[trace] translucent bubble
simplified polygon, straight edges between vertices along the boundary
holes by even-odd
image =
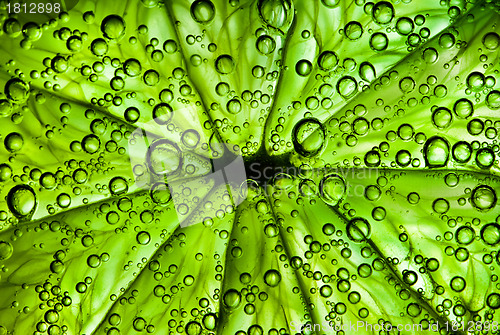
[[[269,26],[283,31],[287,29],[290,25],[293,19],[294,13],[292,0],[258,0],[257,6],[259,13],[261,19]]]
[[[200,141],[200,136],[198,132],[196,130],[192,129],[187,129],[189,130],[184,131],[181,137],[181,140],[182,144],[188,148],[193,149],[197,147]]]
[[[454,292],[460,292],[464,290],[466,286],[466,282],[464,278],[459,276],[456,276],[452,278],[450,282],[450,286]]]
[[[429,47],[431,48],[426,48],[423,53],[423,58],[426,63],[431,64],[435,63],[438,59],[439,54],[435,48]]]
[[[152,116],[154,120],[157,124],[162,125],[168,124],[171,120],[173,116],[173,109],[169,104],[165,103],[161,103],[157,105],[156,105],[153,110]]]
[[[321,0],[321,2],[325,7],[330,8],[335,8],[340,2],[340,0]]]
[[[439,38],[439,44],[442,48],[447,49],[451,48],[455,43],[455,37],[450,33],[443,33]]]
[[[7,241],[0,241],[0,260],[6,260],[10,258],[12,256],[13,252],[13,247],[11,243]]]
[[[210,0],[195,0],[191,5],[190,9],[191,15],[194,21],[201,24],[205,24],[209,23],[214,19],[215,15],[215,8],[213,4]]]
[[[480,148],[476,153],[476,165],[482,169],[488,169],[492,167],[494,163],[495,159],[495,153],[489,148]]]
[[[320,195],[323,201],[332,206],[335,206],[342,200],[345,195],[347,188],[344,179],[340,175],[336,174],[330,174],[321,179],[319,185],[319,189]]]
[[[361,117],[360,117],[353,121],[352,128],[355,134],[362,136],[366,134],[368,134],[367,133],[369,129],[369,123],[365,118]]]
[[[401,79],[399,83],[399,87],[401,91],[405,94],[412,92],[415,88],[416,84],[414,80],[410,77],[406,77],[402,79]]]
[[[310,118],[306,118],[308,119],[303,119],[296,124],[293,130],[292,135],[292,139],[295,150],[301,155],[308,157],[314,156],[320,152],[324,145],[326,139],[326,135],[325,130],[322,124],[316,119]]]
[[[362,79],[368,82],[372,82],[376,77],[376,74],[374,66],[369,62],[362,62],[360,65],[359,70],[359,74]]]
[[[215,62],[215,66],[218,73],[223,74],[229,74],[233,72],[235,68],[235,63],[233,59],[230,55],[225,54],[218,57]]]
[[[490,293],[487,298],[486,301],[487,304],[489,308],[496,310],[496,309],[500,308],[500,294],[496,293]]]
[[[485,243],[489,245],[494,246],[500,243],[500,225],[499,225],[495,223],[491,223],[484,225],[480,233],[481,237],[484,242]]]
[[[428,139],[424,145],[424,150],[423,152],[425,161],[427,166],[431,168],[443,167],[447,165],[450,151],[449,144],[443,137],[435,136]]]
[[[473,150],[471,146],[468,142],[463,141],[459,141],[454,145],[452,149],[452,153],[453,159],[459,163],[465,163],[469,161],[472,155],[472,150]]]
[[[63,73],[67,71],[69,67],[67,59],[62,56],[56,56],[52,59],[51,63],[51,67],[54,72],[59,73]]]
[[[151,239],[151,237],[149,233],[145,231],[141,231],[136,235],[136,239],[138,243],[142,245],[146,245],[150,243]]]
[[[496,50],[500,44],[500,36],[495,32],[490,32],[486,34],[485,34],[482,40],[484,47],[489,50]]]
[[[271,37],[267,35],[262,35],[257,39],[256,46],[258,51],[264,55],[267,55],[273,53],[276,47],[276,43],[274,39]]]
[[[400,17],[396,23],[396,31],[401,35],[406,36],[413,32],[414,28],[414,24],[413,20],[407,17]]]
[[[358,87],[356,79],[350,76],[346,76],[342,78],[337,82],[337,91],[342,97],[347,99],[353,97],[357,92]]]
[[[101,262],[100,256],[93,254],[87,258],[87,265],[92,268],[96,268],[100,266]]]
[[[435,200],[434,201],[432,205],[433,210],[435,213],[442,214],[447,213],[450,207],[450,206],[449,202],[445,199],[443,198],[439,198]]]
[[[465,119],[473,115],[474,110],[472,102],[466,98],[463,98],[456,101],[453,108],[454,112],[457,116],[457,117],[461,119]]]
[[[239,99],[233,99],[229,100],[226,107],[227,107],[227,111],[232,114],[238,114],[242,109],[242,105]]]
[[[359,39],[362,36],[363,32],[363,28],[361,24],[359,22],[355,21],[350,21],[352,22],[347,23],[345,27],[344,28],[344,33],[347,38],[352,41]]]
[[[374,22],[375,22],[380,25],[385,25],[390,23],[394,17],[395,13],[393,5],[389,2],[385,1],[382,1],[375,4],[372,9],[372,15]]]
[[[458,175],[452,172],[450,173],[448,173],[445,177],[445,181],[446,185],[450,187],[454,187],[458,185],[459,181],[459,179]]]
[[[296,72],[299,76],[303,76],[303,77],[307,76],[311,73],[312,69],[312,65],[310,61],[304,59],[297,61],[295,68]]]
[[[115,177],[109,181],[109,189],[112,195],[120,195],[126,193],[128,190],[128,184],[124,178],[120,177]]]
[[[376,167],[380,165],[381,161],[380,153],[376,150],[371,150],[367,152],[366,151],[364,158],[364,162],[366,166],[371,167]]]
[[[403,150],[399,150],[396,154],[396,162],[399,166],[404,167],[408,166],[411,162],[411,153],[407,150],[401,149]]]
[[[486,105],[491,109],[495,110],[500,109],[500,91],[496,90],[492,90],[494,91],[489,92],[486,98]]]
[[[474,72],[470,73],[466,80],[467,86],[470,90],[474,92],[478,92],[482,90],[485,84],[485,78],[483,74],[479,72]]]
[[[217,324],[217,316],[213,313],[207,313],[209,314],[205,314],[202,321],[204,326],[207,330],[213,330],[216,328]]]
[[[7,164],[4,163],[0,164],[0,182],[3,182],[9,180],[12,176],[12,167]]]
[[[147,159],[147,163],[152,172],[158,175],[163,175],[167,176],[176,173],[180,169],[182,162],[182,157],[181,152],[177,146],[177,145],[167,140],[158,140],[151,145],[148,150],[146,158]]]
[[[22,31],[21,25],[17,19],[13,18],[6,19],[3,25],[3,30],[9,37],[14,38],[19,37],[17,36],[21,35]]]
[[[478,185],[471,193],[470,201],[473,207],[480,211],[485,212],[490,210],[496,206],[497,200],[497,196],[495,191],[490,186],[484,185]]]
[[[329,285],[323,285],[320,289],[320,293],[323,298],[327,298],[331,296],[333,294],[333,290],[331,286]]]
[[[451,112],[448,108],[444,107],[440,107],[436,109],[435,109],[432,115],[432,121],[434,126],[441,130],[447,128],[451,125],[452,121],[452,114]]]
[[[157,84],[158,84],[160,76],[158,72],[154,70],[150,69],[152,70],[148,70],[144,73],[143,78],[144,83],[149,86],[154,86]]]
[[[164,51],[169,54],[173,54],[174,53],[178,50],[178,46],[176,41],[172,39],[169,39],[164,42],[163,47]]]
[[[134,77],[140,75],[142,68],[140,63],[137,59],[131,58],[127,60],[126,60],[123,65],[123,69],[126,74],[131,77]]]
[[[336,53],[332,51],[324,51],[319,55],[318,60],[318,65],[321,70],[328,71],[333,69],[337,66],[339,61],[338,57]]]
[[[456,241],[460,244],[466,245],[470,244],[474,241],[476,234],[475,236],[475,232],[472,227],[466,226],[460,226],[455,233],[455,237]]]
[[[354,218],[347,223],[347,235],[349,239],[357,243],[362,242],[370,238],[371,231],[371,227],[367,220],[358,216],[357,218]]]
[[[71,204],[71,197],[66,193],[61,193],[57,198],[57,204],[62,208],[66,208],[70,206]]]
[[[281,281],[281,275],[279,271],[272,269],[270,270],[268,270],[264,275],[264,281],[268,286],[272,287],[276,287]]]
[[[230,310],[234,310],[235,309],[240,305],[241,301],[241,295],[237,290],[233,289],[229,289],[224,293],[223,298],[223,302],[225,307]]]
[[[375,51],[382,51],[387,49],[389,42],[386,33],[377,32],[371,35],[369,43],[371,48]]]
[[[102,20],[101,26],[101,30],[103,34],[106,38],[118,40],[122,38],[125,34],[126,27],[123,18],[117,15],[109,15]]]
[[[18,78],[13,78],[6,82],[4,89],[4,92],[7,98],[15,103],[21,103],[25,102],[28,98],[30,88],[29,85],[22,80]]]
[[[82,139],[82,147],[84,151],[90,154],[93,154],[97,152],[100,148],[100,143],[101,145],[100,139],[95,135],[91,134],[86,136]]]
[[[24,144],[24,140],[21,134],[17,133],[18,132],[14,132],[7,135],[4,140],[4,145],[7,150],[12,153],[20,151],[23,148]]]
[[[35,212],[38,200],[33,189],[26,185],[17,185],[10,190],[7,196],[7,204],[9,209],[13,215],[21,219],[30,218]]]
[[[140,114],[139,110],[135,107],[129,107],[125,110],[124,115],[124,117],[127,122],[134,123],[140,118]]]
[[[108,51],[108,45],[105,40],[101,38],[96,38],[98,39],[93,40],[91,44],[91,50],[93,54],[97,56],[101,56],[105,55]]]

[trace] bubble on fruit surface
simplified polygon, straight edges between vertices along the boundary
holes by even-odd
[[[457,100],[454,105],[453,110],[456,116],[461,119],[466,119],[473,115],[474,109],[472,102],[466,98],[462,98],[462,99]]]
[[[223,303],[226,308],[230,310],[234,310],[235,309],[240,305],[241,301],[241,293],[234,289],[229,289],[224,293],[223,298]]]
[[[167,140],[158,140],[151,145],[147,151],[146,158],[148,166],[153,173],[157,175],[163,175],[167,176],[172,174],[176,172],[180,169],[182,162],[182,155],[180,150],[176,144]]]
[[[375,51],[382,51],[387,49],[389,42],[389,40],[386,34],[381,32],[377,32],[372,35],[371,35],[369,43],[371,48]]]
[[[29,219],[34,213],[36,209],[38,201],[34,190],[30,186],[24,185],[17,185],[10,190],[6,198],[8,207],[12,214],[18,218],[23,219]]]
[[[128,184],[126,180],[124,178],[120,177],[115,177],[109,181],[109,189],[112,195],[118,195],[126,193],[128,190]]]
[[[165,103],[160,103],[154,107],[152,115],[156,123],[160,125],[164,125],[168,124],[171,120],[173,116],[173,109],[169,104]]]
[[[13,252],[13,247],[11,243],[7,241],[1,240],[0,243],[0,261],[9,259],[12,256]]]
[[[350,76],[346,76],[342,78],[337,82],[337,91],[342,97],[347,99],[353,97],[357,92],[358,86],[355,78],[354,78]]]
[[[488,169],[492,167],[495,161],[495,154],[492,149],[488,148],[480,148],[476,153],[476,165],[482,169]]]
[[[470,200],[473,207],[480,211],[488,211],[492,209],[496,206],[497,201],[497,197],[496,193],[492,187],[485,185],[480,185],[472,190]]]
[[[146,245],[150,243],[151,239],[151,237],[149,233],[145,231],[140,231],[136,236],[137,243],[138,243],[141,245]]]
[[[291,23],[293,19],[294,13],[293,2],[290,0],[260,0],[257,2],[257,6],[260,17],[265,23],[271,27],[275,28],[282,31],[288,28]]]
[[[5,149],[10,152],[13,153],[20,151],[23,148],[24,144],[24,139],[22,135],[16,132],[12,132],[5,137],[4,142]]]
[[[500,36],[495,32],[489,32],[483,36],[482,42],[485,48],[492,51],[497,49],[500,44]]]
[[[413,20],[407,17],[402,17],[397,20],[396,25],[396,31],[401,35],[406,36],[413,32],[415,26]]]
[[[372,82],[376,77],[376,72],[374,66],[369,62],[364,62],[360,64],[359,70],[359,74],[362,79],[368,82]]]
[[[330,174],[321,179],[319,185],[319,189],[320,195],[323,201],[332,206],[336,205],[344,198],[347,189],[346,184],[344,180],[340,175],[336,174]]]
[[[215,15],[215,7],[211,0],[195,0],[191,5],[190,9],[191,15],[194,21],[201,24],[208,24],[214,19]]]
[[[301,155],[308,157],[314,156],[320,152],[324,145],[326,138],[325,128],[318,119],[308,118],[300,121],[296,124],[293,130],[292,135],[292,139],[295,150]]]
[[[480,234],[481,238],[485,244],[492,246],[496,246],[500,241],[500,225],[496,223],[489,223],[485,225],[481,228]]]
[[[371,226],[365,218],[357,217],[350,220],[347,224],[346,230],[348,238],[353,241],[357,243],[365,241],[370,238],[371,230]]]
[[[309,75],[311,73],[312,69],[312,65],[310,61],[308,60],[302,59],[297,62],[295,67],[296,73],[300,76],[304,77]]]
[[[92,134],[85,136],[82,140],[82,147],[85,152],[89,154],[93,154],[99,151],[101,143],[99,137],[93,134]]]
[[[281,275],[279,271],[274,269],[270,269],[272,270],[268,270],[264,275],[264,281],[268,286],[272,287],[276,287],[281,281]]]
[[[197,130],[191,129],[187,129],[189,130],[184,131],[181,137],[181,141],[183,145],[190,149],[193,149],[197,147],[200,142],[200,135]]]
[[[270,36],[266,35],[262,35],[257,39],[256,46],[258,51],[264,55],[268,55],[274,52],[274,51],[276,47],[276,43],[274,39]]]
[[[476,71],[469,74],[466,80],[467,87],[472,91],[474,92],[478,92],[482,90],[485,84],[485,78],[483,74],[479,72]]]
[[[218,57],[215,62],[215,66],[218,73],[223,74],[229,74],[233,72],[235,68],[236,65],[232,56],[225,54]]]
[[[471,244],[474,240],[476,236],[474,229],[469,226],[462,226],[456,230],[455,234],[455,238],[458,243],[463,245],[467,245]]]
[[[460,292],[464,290],[466,286],[466,282],[464,278],[460,276],[456,276],[452,278],[450,282],[450,286],[454,292]]]
[[[390,23],[393,19],[395,15],[395,11],[393,5],[389,2],[385,1],[381,1],[373,5],[372,12],[373,21],[380,25],[386,25]]]
[[[345,27],[344,28],[344,33],[347,38],[352,41],[354,41],[358,39],[362,36],[363,32],[363,28],[361,24],[359,22],[355,21],[350,21],[352,22],[347,23]]]
[[[427,166],[431,168],[443,167],[447,165],[449,157],[450,149],[449,144],[443,137],[435,136],[428,139],[424,145],[423,153],[425,161]]]
[[[154,202],[160,205],[166,205],[170,203],[172,199],[172,196],[169,188],[166,184],[162,182],[158,182],[152,186],[150,193],[150,196],[153,201]]]
[[[30,88],[28,84],[22,80],[18,78],[13,78],[6,82],[4,89],[4,93],[8,99],[15,103],[21,103],[25,102],[28,98]]]
[[[404,93],[406,94],[412,92],[415,88],[416,84],[412,77],[405,77],[404,78],[400,80],[399,85],[400,90]]]
[[[440,107],[435,109],[432,115],[432,122],[435,127],[441,130],[447,128],[451,125],[452,121],[452,114],[451,112],[448,108],[444,107]]]
[[[339,5],[340,1],[341,0],[321,0],[321,3],[327,8],[334,8]]]
[[[118,40],[122,38],[125,34],[126,27],[124,21],[122,17],[117,15],[109,15],[102,20],[101,27],[101,31],[106,38],[114,40]]]
[[[453,159],[459,163],[465,163],[469,161],[472,155],[473,150],[471,146],[468,142],[463,141],[459,141],[453,145],[452,152]]]
[[[500,91],[496,90],[492,90],[494,91],[489,92],[486,98],[486,105],[491,109],[495,110],[500,109]]]
[[[324,51],[319,55],[318,60],[318,65],[322,71],[328,71],[333,69],[337,67],[339,60],[338,56],[337,55],[334,51]]]
[[[53,58],[51,62],[51,68],[57,73],[63,73],[67,71],[69,67],[68,62],[68,60],[62,56],[58,55]]]

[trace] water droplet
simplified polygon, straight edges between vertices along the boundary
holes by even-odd
[[[29,85],[22,80],[18,78],[13,78],[6,82],[4,89],[4,92],[8,99],[9,99],[15,103],[21,103],[25,102],[28,98],[29,89],[30,89]]]
[[[321,179],[319,186],[320,195],[323,201],[332,206],[336,206],[343,198],[346,192],[347,188],[345,182],[341,176],[337,174],[330,174]]]
[[[120,195],[126,193],[128,190],[128,185],[125,179],[121,177],[116,177],[112,179],[111,179],[109,183],[109,189],[112,195]]]
[[[500,91],[496,90],[492,90],[494,91],[489,92],[486,98],[486,105],[491,109],[495,110],[500,109]]]
[[[235,63],[233,59],[230,55],[225,54],[218,57],[215,62],[215,66],[218,73],[223,74],[229,74],[233,71],[235,67]]]
[[[177,145],[167,140],[160,140],[155,142],[149,147],[146,158],[147,159],[147,163],[152,172],[158,175],[163,175],[167,176],[172,174],[176,172],[180,169],[182,162],[182,157],[181,152],[177,146]]]
[[[415,81],[410,77],[404,77],[406,78],[401,79],[399,83],[399,87],[401,91],[405,94],[409,93],[413,91],[416,85]]]
[[[493,151],[489,148],[480,148],[476,153],[476,165],[482,169],[488,169],[492,167],[494,163],[495,159],[495,155]]]
[[[360,65],[359,70],[359,74],[362,79],[368,82],[372,81],[376,78],[376,74],[374,66],[369,62],[362,62]]]
[[[287,30],[291,23],[293,19],[294,12],[293,8],[293,4],[291,0],[258,0],[257,6],[261,19],[268,25],[279,30],[283,31]]]
[[[435,63],[438,59],[438,53],[436,49],[431,47],[430,48],[426,48],[423,53],[423,58],[426,63],[431,64]]]
[[[271,37],[267,35],[262,35],[257,39],[256,46],[258,51],[263,54],[266,55],[273,53],[276,47],[276,43],[274,39]]]
[[[414,28],[414,24],[413,20],[407,17],[400,17],[396,23],[396,31],[401,35],[406,36],[413,32]]]
[[[367,220],[358,216],[357,218],[354,218],[347,223],[347,235],[349,239],[357,243],[362,242],[370,238],[371,231],[371,227]]]
[[[344,33],[347,38],[352,41],[359,39],[362,36],[363,32],[363,28],[361,24],[359,22],[355,21],[350,21],[352,22],[347,23],[344,29]]]
[[[484,225],[480,232],[482,240],[488,245],[494,246],[500,243],[500,225],[499,225],[495,223],[491,223]]]
[[[347,99],[353,97],[356,93],[358,88],[357,84],[356,79],[350,76],[345,76],[338,81],[336,86],[337,90],[337,91],[342,97]]]
[[[389,2],[385,1],[382,1],[375,4],[372,9],[372,15],[374,22],[375,22],[380,25],[385,25],[390,23],[394,17],[395,13],[393,5]]]
[[[191,15],[194,21],[201,24],[205,24],[209,23],[214,19],[215,15],[215,8],[213,4],[210,0],[197,0],[192,3],[190,11],[191,11]]]
[[[272,269],[266,272],[264,276],[264,281],[268,286],[272,287],[276,287],[281,281],[281,275],[279,271]]]
[[[122,17],[115,15],[109,15],[102,20],[101,26],[101,30],[103,34],[106,38],[118,40],[122,38],[125,34],[125,23]]]
[[[151,237],[149,233],[145,231],[142,231],[138,233],[136,237],[137,242],[142,245],[146,245],[150,243],[151,239]]]
[[[10,258],[12,256],[13,252],[13,247],[11,243],[7,241],[0,241],[0,260],[6,260]]]
[[[466,226],[460,226],[455,233],[455,237],[456,241],[460,244],[466,245],[470,244],[474,241],[476,234],[475,236],[475,232],[472,227]]]
[[[497,49],[500,44],[500,36],[495,32],[488,32],[490,33],[485,34],[482,41],[485,48],[492,51]]]
[[[473,207],[480,211],[485,212],[490,210],[495,207],[497,201],[497,197],[496,193],[490,186],[484,185],[479,185],[471,192],[471,196],[470,200]]]
[[[7,196],[7,204],[9,209],[13,215],[21,219],[29,219],[34,213],[36,209],[37,203],[37,198],[33,189],[26,185],[17,185],[10,190]]]
[[[99,149],[101,144],[100,139],[95,135],[91,134],[86,136],[82,139],[82,147],[84,151],[90,154],[92,154],[96,153]]]
[[[450,282],[450,287],[456,292],[460,292],[464,290],[466,286],[466,282],[464,278],[459,276],[456,276],[452,278]]]
[[[443,167],[447,165],[450,150],[448,142],[443,138],[438,136],[434,136],[427,140],[424,146],[424,150],[423,152],[425,161],[427,166],[431,168]]]
[[[324,51],[319,55],[318,60],[318,65],[322,71],[329,71],[337,67],[339,61],[338,57],[336,53],[332,51]]]
[[[375,51],[382,51],[387,49],[389,42],[386,33],[377,32],[371,35],[369,43],[371,48]]]
[[[451,125],[452,121],[452,115],[451,111],[447,108],[443,107],[438,107],[440,108],[435,109],[432,115],[432,121],[434,126],[441,130],[447,128]]]
[[[20,151],[23,148],[24,144],[24,140],[21,134],[17,133],[18,132],[14,132],[7,135],[4,140],[4,145],[7,150],[12,153]]]
[[[240,305],[241,301],[241,295],[237,290],[233,289],[229,289],[224,293],[223,298],[223,302],[225,307],[230,310],[234,310],[235,309]]]
[[[316,119],[310,118],[306,118],[308,119],[303,119],[296,124],[293,130],[292,136],[292,140],[294,145],[295,150],[301,155],[308,157],[314,156],[320,152],[324,145],[325,140],[326,136],[325,130],[322,124]]]
[[[467,142],[463,141],[459,141],[453,146],[452,150],[452,154],[455,161],[462,164],[467,162],[470,160],[472,153],[472,149],[471,145]]]
[[[321,2],[325,7],[329,8],[333,8],[337,6],[340,2],[340,0],[321,0]]]
[[[478,92],[481,91],[485,84],[485,78],[483,74],[479,72],[472,72],[467,78],[466,80],[467,86],[470,90],[474,92]]]
[[[312,69],[312,65],[310,61],[303,59],[297,62],[295,67],[296,73],[300,76],[304,77],[309,75],[311,73]]]
[[[472,102],[466,98],[462,98],[462,99],[457,100],[453,108],[454,112],[457,116],[458,118],[463,119],[469,118],[473,114],[474,110]]]
[[[165,103],[159,103],[161,104],[156,105],[153,110],[152,116],[155,122],[160,125],[164,125],[168,124],[171,120],[173,116],[173,109],[169,104]]]

